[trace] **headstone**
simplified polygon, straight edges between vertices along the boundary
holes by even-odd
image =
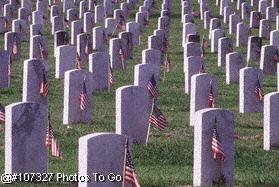
[[[235,34],[237,29],[237,25],[240,21],[240,17],[238,15],[234,14],[232,14],[231,16],[230,14],[229,20],[229,24],[230,22],[229,27],[229,33],[231,34]]]
[[[110,55],[106,52],[95,52],[89,55],[89,72],[91,72],[93,76],[93,91],[98,90],[103,90],[108,88],[109,86],[109,75],[108,75],[110,64]]]
[[[242,20],[247,19],[249,19],[250,18],[251,8],[248,2],[243,2],[241,5],[241,18]]]
[[[85,1],[81,1],[79,5],[79,19],[82,19],[84,15],[84,12],[85,14],[88,10],[87,2]]]
[[[88,55],[93,52],[92,48],[93,44],[92,43],[92,37],[91,35],[86,33],[81,33],[83,34],[78,34],[77,37],[77,52],[79,55],[80,61],[81,63],[85,63],[88,62]]]
[[[277,112],[276,111],[278,110],[279,106],[278,107],[279,99],[279,93],[277,92],[273,92],[266,94],[264,97],[264,109],[263,113],[264,129],[264,141],[263,146],[265,150],[278,149],[279,145],[279,141],[278,134],[275,132],[278,132],[278,126],[279,116]]]
[[[185,14],[183,17],[183,22],[181,23],[194,23],[194,17],[190,14]],[[209,23],[209,22],[208,21],[208,23]]]
[[[10,60],[10,56],[9,52],[4,50],[0,50],[0,67],[1,71],[0,76],[0,88],[5,88],[10,87],[10,74],[9,69],[11,66],[9,68],[10,62],[11,64]]]
[[[123,172],[125,169],[125,157],[126,151],[127,137],[122,135],[118,135],[113,133],[95,133],[82,136],[79,140],[78,166],[78,176],[88,176],[91,180],[84,182],[80,181],[78,185],[80,187],[106,186],[115,187],[121,186],[123,182],[112,182],[108,180],[101,182],[96,180],[92,180],[95,176],[96,173],[101,173],[106,177],[112,173],[117,176],[123,176]]]
[[[73,45],[77,45],[77,35],[83,33],[83,25],[81,20],[76,20],[78,21],[73,21],[71,24],[71,44]]]
[[[201,56],[201,45],[198,43],[192,42],[188,42],[190,43],[186,43],[184,47],[184,59],[190,56]]]
[[[148,129],[149,105],[149,98],[148,91],[144,88],[140,86],[135,86],[132,85],[128,86],[122,86],[116,90],[116,133],[128,136],[130,140],[134,143],[141,144],[147,144]]]
[[[19,8],[18,11],[18,18],[24,20],[26,24],[29,24],[30,23],[30,19],[29,21],[31,15],[29,14],[31,14],[28,9],[24,8]]]
[[[22,93],[23,97],[22,101],[25,102],[34,102],[43,104],[47,105],[47,95],[45,95],[40,91],[42,82],[48,79],[48,65],[41,60],[39,59],[29,59],[24,61],[23,82],[23,91]]]
[[[261,54],[262,40],[260,37],[255,36],[251,36],[248,38],[248,42],[247,57],[247,61],[251,61],[254,60],[259,59]]]
[[[53,18],[56,16],[60,16],[59,7],[58,5],[52,5],[50,9],[50,21],[53,22]]]
[[[8,105],[5,109],[6,111],[5,138],[5,173],[11,173],[9,174],[20,173],[38,173],[42,174],[47,173],[48,169],[48,156],[47,149],[45,145],[46,140],[47,120],[47,106],[38,103],[30,102],[19,102]]]
[[[133,37],[131,32],[120,32],[119,34],[119,38],[122,39],[124,39],[126,42],[127,49],[126,52],[126,58],[129,59],[133,59]]]
[[[56,34],[54,33],[58,31],[64,30],[64,18],[61,16],[55,16],[54,18],[53,16],[52,30],[52,34]]]
[[[234,12],[231,6],[227,6],[229,7],[225,7],[224,10],[224,23],[229,23],[229,21],[230,15],[234,14]]]
[[[55,31],[54,38],[54,53],[53,53],[56,58],[57,49],[55,49],[59,46],[64,45],[68,45],[69,43],[69,36],[68,32],[64,31],[57,31],[56,33]]]
[[[32,14],[32,23],[35,24],[42,24],[43,25],[44,24],[43,15],[40,11],[33,11]]]
[[[48,48],[48,38],[47,40],[46,36],[36,35],[30,39],[30,46],[29,57],[30,59],[35,58],[44,59],[42,60],[47,60],[48,56],[47,54]]]
[[[12,32],[17,32],[19,36],[21,41],[26,40],[27,36],[27,26],[25,21],[20,19],[14,19],[12,22]],[[1,17],[0,19],[0,26],[1,24]],[[1,28],[6,29],[6,27],[2,28],[4,27]]]
[[[10,4],[5,4],[4,7],[4,16],[8,21],[12,20],[13,16],[13,14],[12,5]]]
[[[268,7],[268,3],[267,0],[260,0],[259,3],[258,11],[262,13],[260,14],[266,14],[266,8]]]
[[[263,70],[263,74],[271,74],[275,75],[277,71],[277,64],[279,61],[279,51],[277,46],[269,45],[263,45],[261,49],[260,65],[260,69]]]
[[[63,13],[66,13],[68,9],[74,8],[74,0],[63,0]]]
[[[210,25],[210,21],[213,17],[211,12],[209,11],[205,11],[204,14],[204,29],[209,29]]]
[[[123,71],[126,67],[126,52],[125,52],[127,48],[126,43],[127,42],[123,39],[115,38],[111,39],[110,40],[109,50],[111,66],[114,69],[123,69]]]
[[[196,56],[190,56],[185,59],[184,60],[184,65],[185,83],[185,93],[190,94],[191,88],[191,78],[194,74],[203,73],[205,72],[203,72],[205,69],[205,63],[202,57]]]
[[[260,22],[259,35],[259,37],[264,38],[269,40],[270,36],[271,28],[271,23],[270,21],[266,19],[262,19]]]
[[[239,23],[237,24],[236,39],[236,47],[247,47],[248,43],[248,38],[250,34],[250,30],[249,26],[244,23]]]
[[[194,137],[194,150],[193,183],[194,186],[210,186],[214,185],[214,181],[216,182],[224,180],[223,186],[234,186],[234,133],[235,119],[233,112],[223,109],[218,109],[206,109],[200,110],[196,112],[195,122]],[[212,137],[215,130],[218,134],[220,144],[221,148],[225,155],[225,162],[217,158],[215,160],[212,150]]]
[[[222,15],[220,16],[224,15],[224,8],[229,6],[229,1],[227,0],[220,0],[220,8],[219,15]]]
[[[19,34],[15,32],[6,32],[4,35],[4,50],[8,51],[12,56],[12,59],[16,59],[16,60],[20,59],[21,55],[21,43]]]
[[[186,38],[186,42],[193,42],[200,43],[200,35],[196,34],[188,34]]]
[[[270,45],[274,45],[278,47],[279,47],[279,30],[273,30],[275,31],[271,31],[270,36]]]
[[[262,89],[262,74],[263,76],[262,70],[252,67],[245,67],[240,70],[239,89],[239,112],[241,113],[254,112],[262,112],[263,110],[263,103],[256,94],[255,91],[256,91],[256,87],[260,86]]]
[[[215,29],[220,29],[221,27],[221,23],[219,19],[217,18],[213,18],[210,20],[209,35],[209,39],[211,39],[212,35],[212,31]]]
[[[139,45],[140,43],[139,36],[140,38],[139,33],[140,35],[139,28],[139,24],[136,22],[127,22],[126,25],[126,31],[131,32],[133,35],[133,45]]]
[[[195,119],[195,115],[196,111],[206,108],[209,108],[208,102],[208,98],[212,87],[212,92],[215,99],[215,103],[217,100],[217,93],[218,95],[217,86],[217,76],[206,73],[199,73],[201,74],[196,74],[191,77],[191,86],[190,105],[190,126],[194,126],[196,122]]]
[[[144,49],[146,50],[142,50],[142,64],[144,64],[151,63],[156,64],[160,67],[162,61],[161,57],[162,57],[161,51],[156,49]]]
[[[112,18],[106,18],[105,21],[105,25],[106,31],[108,36],[112,36],[112,34],[114,35],[116,34],[115,30],[116,32],[118,25],[118,21],[116,19]]]
[[[183,26],[182,42],[182,44],[183,46],[186,42],[186,36],[189,34],[196,34],[197,32],[197,26],[193,23],[184,23]]]
[[[64,101],[63,120],[63,124],[67,125],[70,124],[76,123],[78,122],[87,123],[91,121],[92,111],[92,91],[93,91],[92,87],[93,83],[92,78],[92,73],[89,72],[85,70],[79,69],[73,69],[65,72],[64,87]],[[87,94],[87,106],[81,107],[81,99],[80,97],[81,93],[86,94]]]
[[[108,37],[106,31],[104,27],[98,26],[100,27],[94,27],[93,30],[93,50],[96,50],[100,52],[107,52],[108,50]]]
[[[260,21],[262,18],[261,14],[260,12],[252,11],[250,14],[250,28],[259,28]]]
[[[233,52],[233,42],[230,38],[226,37],[223,37],[218,40],[218,65],[219,67],[227,65],[226,64],[226,54],[232,52]]]
[[[233,52],[226,54],[226,84],[238,83],[239,81],[239,73],[240,69],[244,67],[244,62],[243,58],[241,54],[237,52]]]
[[[92,32],[92,30],[95,25],[94,13],[90,12],[87,12],[85,13],[84,14],[83,24],[84,32],[88,33],[86,32]]]
[[[267,7],[266,10],[266,19],[267,19],[272,22],[275,22],[276,20],[276,18],[277,12],[275,7]]]
[[[251,6],[254,7],[258,7],[259,3],[259,0],[251,0]]]
[[[104,21],[105,15],[105,11],[103,6],[99,5],[98,5],[96,6],[95,7],[95,23],[99,23]]]
[[[64,73],[69,70],[74,69],[76,64],[76,55],[77,51],[75,46],[61,45],[56,47],[57,52],[56,57],[55,77],[56,79],[60,79],[64,77]]]
[[[211,47],[211,52],[214,53],[218,51],[218,40],[223,37],[225,37],[225,33],[223,29],[214,29],[212,32]]]
[[[66,21],[67,19],[67,24],[70,25],[71,25],[72,22],[78,20],[79,20],[78,11],[76,9],[72,8],[70,9],[68,9],[67,12],[67,17]]]

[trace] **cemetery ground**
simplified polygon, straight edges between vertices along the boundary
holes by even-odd
[[[142,186],[183,186],[192,185],[193,171],[193,127],[189,126],[190,97],[184,93],[183,50],[181,43],[182,38],[181,7],[180,0],[173,0],[171,19],[170,40],[170,49],[169,53],[172,65],[172,71],[164,76],[162,67],[162,79],[159,83],[159,89],[160,93],[158,101],[161,110],[168,119],[168,126],[164,134],[152,128],[151,129],[147,147],[146,145],[133,145],[133,156],[140,181]],[[63,114],[63,94],[64,80],[55,80],[55,60],[53,56],[53,38],[49,21],[45,24],[44,33],[48,37],[49,47],[49,64],[50,68],[49,87],[49,110],[51,114],[51,122],[56,134],[63,152],[63,159],[50,157],[50,173],[63,173],[70,175],[78,172],[78,138],[84,135],[96,132],[115,132],[115,90],[121,86],[133,84],[134,74],[134,65],[140,63],[142,50],[147,48],[147,38],[157,26],[157,20],[161,6],[161,1],[156,1],[156,7],[150,18],[149,24],[144,32],[141,45],[134,47],[134,59],[128,60],[126,71],[115,71],[116,80],[110,92],[100,91],[93,93],[93,121],[89,124],[74,124],[70,128],[62,124]],[[277,151],[263,151],[263,113],[240,114],[238,97],[239,93],[239,84],[225,85],[225,67],[217,67],[217,53],[211,53],[208,47],[205,57],[207,72],[218,76],[218,98],[217,107],[225,108],[234,112],[236,118],[235,131],[234,177],[236,186],[279,186],[279,155]],[[10,88],[0,90],[1,103],[5,105],[22,100],[22,91],[23,61],[29,58],[29,41],[24,41],[22,45],[22,60],[14,61],[12,83]],[[264,94],[277,90],[276,76],[264,76]],[[0,171],[4,174],[4,124],[0,132]],[[207,37],[208,31],[203,29],[203,22],[197,17],[194,22],[198,25],[200,35]],[[75,186],[75,183],[62,183],[37,184],[43,186]],[[214,1],[209,1],[210,8],[216,16],[218,11]],[[143,1],[140,1],[128,20],[135,19],[135,12]],[[235,37],[228,34],[228,24],[222,23],[228,37]],[[246,57],[246,48],[235,48],[240,52]],[[198,11],[198,1],[192,1],[194,9]],[[21,183],[17,186],[33,186],[36,184]],[[251,66],[259,66],[259,61],[250,63]],[[2,35],[0,43],[4,46]],[[253,34],[259,31],[253,28]]]

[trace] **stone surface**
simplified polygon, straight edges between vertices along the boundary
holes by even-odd
[[[126,24],[126,31],[131,32],[133,35],[133,45],[139,45],[140,43],[139,36],[140,38],[139,33],[140,35],[139,28],[139,24],[136,22],[129,22],[127,23]]]
[[[47,97],[40,94],[40,89],[41,83],[43,79],[44,74],[47,80],[48,78],[48,65],[46,62],[39,59],[30,59],[24,61],[23,82],[22,102],[34,102],[43,104],[47,105]]]
[[[108,52],[108,37],[106,31],[104,27],[98,26],[100,27],[94,27],[93,30],[93,50],[96,50],[100,52]]]
[[[201,45],[198,43],[192,42],[188,42],[190,43],[186,43],[184,47],[184,59],[190,56],[201,56]]]
[[[131,32],[128,32],[124,31],[126,32],[121,32],[119,33],[119,37],[120,39],[124,39],[126,43],[127,49],[126,58],[129,59],[133,59],[133,36]]]
[[[262,19],[260,22],[259,35],[259,37],[266,39],[268,39],[269,41],[271,29],[271,23],[270,21],[266,19]]]
[[[239,23],[237,24],[236,39],[236,47],[247,47],[248,43],[248,38],[250,34],[250,29],[248,25],[244,23]]]
[[[78,168],[78,176],[84,176],[88,175],[91,179],[91,182],[79,182],[78,185],[80,187],[91,187],[96,186],[105,187],[109,186],[112,187],[118,187],[122,185],[122,182],[111,182],[107,180],[103,182],[92,180],[95,177],[93,173],[99,173],[107,177],[111,173],[118,175],[123,176],[123,171],[125,170],[124,165],[125,167],[125,159],[126,151],[127,137],[123,135],[119,135],[112,133],[94,133],[83,136],[79,138]]]
[[[217,181],[222,174],[225,178],[225,182],[224,186],[234,186],[234,136],[235,118],[233,112],[223,109],[217,108],[219,109],[205,109],[197,111],[196,114],[194,134],[194,150],[193,173],[193,186],[212,186],[213,180]],[[214,159],[211,146],[213,130],[215,125],[219,136],[222,147],[226,157],[225,161],[216,160]],[[216,118],[217,123],[214,122]]]
[[[147,144],[148,135],[148,131],[149,125],[148,127],[149,109],[149,97],[148,92],[144,87],[138,86],[128,85],[130,86],[122,86],[116,90],[116,133],[118,134],[127,135],[131,141],[131,142],[139,144]]]
[[[246,20],[247,18],[247,21],[250,17],[251,9],[251,7],[248,2],[243,2],[241,5],[241,18],[242,20]]]
[[[255,89],[259,81],[262,89],[262,79],[263,73],[261,69],[250,67],[245,67],[240,70],[239,89],[239,112],[241,113],[254,112],[262,112],[263,110],[263,103],[255,94]]]
[[[20,59],[21,55],[21,43],[19,34],[14,32],[6,32],[4,35],[4,50],[8,50],[7,51],[12,54],[12,59],[16,59],[16,60]],[[15,47],[17,52],[15,54],[11,51],[13,51],[13,47],[14,49]]]
[[[47,122],[47,106],[38,103],[28,102],[21,102],[8,105],[5,109],[6,113],[5,134],[5,173],[11,173],[9,174],[20,173],[47,173],[48,165],[48,159],[47,149],[45,145],[46,138]]]
[[[195,24],[193,23],[184,23],[183,26],[182,42],[182,44],[183,46],[186,42],[186,38],[188,34],[197,34],[197,28]]]
[[[202,65],[205,69],[205,63],[201,56],[190,56],[184,59],[184,65],[185,83],[185,93],[190,94],[191,88],[191,79],[192,75],[196,74],[201,73],[202,69]]]
[[[260,69],[264,71],[262,72],[265,74],[271,74],[275,75],[277,71],[277,64],[279,61],[279,51],[277,46],[269,45],[263,45],[261,49],[260,65]]]
[[[261,55],[262,39],[259,37],[255,36],[251,36],[248,38],[248,42],[247,57],[247,61],[251,61],[254,60],[259,59]]]
[[[278,149],[279,147],[279,137],[277,131],[278,133],[278,126],[279,116],[277,111],[279,107],[279,93],[277,92],[273,92],[266,94],[264,97],[264,109],[263,113],[264,129],[264,134],[263,147],[265,150]]]
[[[64,87],[64,99],[63,120],[63,124],[67,125],[79,122],[84,123],[88,123],[91,121],[92,115],[92,95],[93,89],[92,73],[89,72],[85,70],[79,69],[73,69],[65,72]],[[85,110],[81,110],[80,105],[80,101],[79,97],[82,91],[83,87],[83,82],[85,78],[85,82],[88,99],[88,106]]]
[[[77,43],[77,35],[82,33],[84,32],[83,29],[83,24],[81,20],[75,20],[77,21],[72,21],[71,24],[71,43],[72,45],[76,45]]]
[[[199,73],[201,74],[196,74],[191,77],[191,86],[190,105],[190,126],[194,126],[195,124],[195,112],[202,109],[207,108],[209,108],[208,103],[208,98],[210,91],[211,86],[210,85],[211,80],[212,82],[212,88],[213,94],[215,98],[215,103],[217,103],[218,93],[217,88],[218,90],[217,83],[217,76],[206,73]]]
[[[57,50],[56,60],[55,71],[55,77],[56,79],[60,79],[64,77],[64,73],[69,70],[74,69],[76,65],[76,48],[75,46],[61,45],[56,48]]]
[[[151,63],[156,64],[160,67],[162,60],[162,55],[160,50],[154,49],[146,49],[142,51],[142,63],[144,64]]]
[[[47,60],[47,54],[46,56],[45,54],[44,58],[41,52],[43,50],[47,51],[48,49],[48,40],[46,36],[38,35],[33,36],[30,40],[30,46],[29,57],[30,59],[34,58],[38,58],[41,59],[46,58],[46,59],[43,60]]]
[[[226,54],[226,84],[238,83],[239,81],[239,73],[240,69],[244,67],[244,62],[243,58],[241,54],[237,52],[233,52]]]
[[[250,14],[250,28],[259,28],[260,22],[260,21],[262,18],[262,17],[260,12],[252,11]]]
[[[93,75],[93,91],[98,90],[103,90],[108,88],[109,87],[108,70],[109,72],[110,62],[110,55],[106,52],[95,52],[89,55],[89,73],[90,71]]]
[[[87,64],[88,60],[88,55],[91,54],[93,49],[92,48],[93,44],[92,43],[92,35],[86,33],[82,33],[77,35],[77,53],[78,53],[82,64]]]
[[[111,67],[114,69],[122,69],[124,70],[126,66],[126,48],[127,50],[126,41],[124,39],[114,38],[112,39],[110,39],[109,51],[110,57]]]
[[[237,29],[237,25],[240,21],[240,17],[238,15],[234,14],[232,14],[231,16],[230,14],[229,21],[229,33],[231,34],[235,34]]]
[[[230,38],[226,37],[223,37],[218,40],[218,65],[219,67],[227,65],[226,64],[226,54],[232,52],[233,52],[233,42]]]
[[[1,71],[0,76],[0,88],[5,88],[10,86],[10,77],[8,72],[10,71],[8,71],[10,60],[10,55],[8,51],[4,50],[0,50],[0,67]]]
[[[275,31],[271,31],[270,36],[270,45],[274,45],[278,47],[279,47],[279,30],[273,30]]]
[[[214,29],[212,32],[211,47],[211,52],[214,53],[218,51],[218,40],[223,37],[225,37],[225,33],[223,29]]]

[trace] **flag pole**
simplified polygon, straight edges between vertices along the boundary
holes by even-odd
[[[164,65],[164,69],[163,82],[165,82],[166,72],[166,61],[165,59]],[[167,58],[167,54],[165,54],[166,57],[164,58]]]
[[[111,37],[113,37],[115,32],[118,27],[120,23],[120,21],[119,21],[113,31],[111,35]]]
[[[124,156],[124,163],[123,172],[123,176],[122,187],[125,187],[125,179],[126,165],[126,161],[127,157],[126,159],[127,154],[128,144],[128,137],[126,137],[125,145]]]
[[[48,153],[47,164],[47,171],[49,174],[50,170],[50,148],[51,146],[49,144],[49,138],[46,140],[48,141],[47,148]],[[48,112],[48,129],[47,127],[48,133],[48,137],[50,134],[50,112]]]
[[[149,118],[151,117],[150,116],[152,113],[154,106],[155,98],[152,98],[151,112],[150,113]],[[150,122],[148,122],[148,128],[147,137],[147,141],[146,141],[147,143],[149,139],[150,127]],[[149,119],[148,119],[148,120],[149,120]]]

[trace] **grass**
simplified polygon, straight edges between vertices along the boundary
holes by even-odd
[[[192,185],[193,169],[193,129],[189,125],[189,109],[190,105],[189,96],[184,93],[183,54],[183,49],[181,45],[182,29],[180,0],[173,0],[171,19],[170,40],[171,47],[169,51],[173,67],[172,71],[166,75],[166,80],[159,83],[160,95],[158,101],[160,109],[167,117],[169,123],[165,134],[151,128],[148,146],[138,145],[133,146],[133,155],[140,180],[141,186],[185,186]],[[134,65],[141,63],[141,51],[147,48],[148,36],[152,35],[157,26],[157,19],[160,15],[161,4],[162,0],[156,1],[156,5],[147,28],[142,37],[142,45],[134,47],[134,59],[128,61],[126,71],[116,71],[116,81],[110,93],[101,91],[93,93],[93,107],[92,122],[88,124],[75,124],[72,128],[68,128],[62,124],[63,108],[63,80],[54,80],[55,60],[53,56],[53,38],[49,21],[45,24],[44,35],[48,38],[50,74],[49,85],[49,109],[51,113],[52,123],[58,138],[64,156],[63,160],[51,157],[50,172],[62,172],[68,175],[77,173],[78,163],[78,138],[84,135],[97,132],[115,132],[115,90],[121,86],[133,84]],[[243,114],[238,113],[239,106],[238,102],[239,84],[225,85],[225,69],[217,66],[217,54],[212,54],[208,48],[205,57],[207,71],[218,76],[218,107],[230,110],[235,113],[235,134],[238,138],[235,141],[234,169],[236,186],[279,186],[279,154],[275,151],[263,151],[263,115],[259,113]],[[23,61],[29,58],[29,41],[23,41],[22,46],[22,59],[13,63],[13,75],[11,88],[0,88],[0,102],[5,105],[21,101],[22,91]],[[276,81],[276,76],[264,76],[264,94],[277,90]],[[0,126],[0,172],[4,173],[4,126]],[[76,186],[76,183],[53,183],[41,184],[16,183],[15,186]],[[195,21],[201,35],[208,36],[208,30],[203,30],[203,22],[197,17]],[[215,5],[215,1],[210,1],[210,8],[216,17],[219,10]],[[135,20],[135,15],[139,5],[144,4],[141,0],[129,17],[128,21]],[[235,49],[244,55],[245,60],[247,50],[243,48]],[[236,37],[228,34],[228,24],[222,26],[230,38]],[[198,10],[198,1],[192,1],[193,7]],[[259,67],[259,61],[254,61],[253,66]],[[258,29],[253,29],[254,34],[258,33]],[[0,41],[3,47],[3,35]],[[232,5],[235,9],[236,2]]]

